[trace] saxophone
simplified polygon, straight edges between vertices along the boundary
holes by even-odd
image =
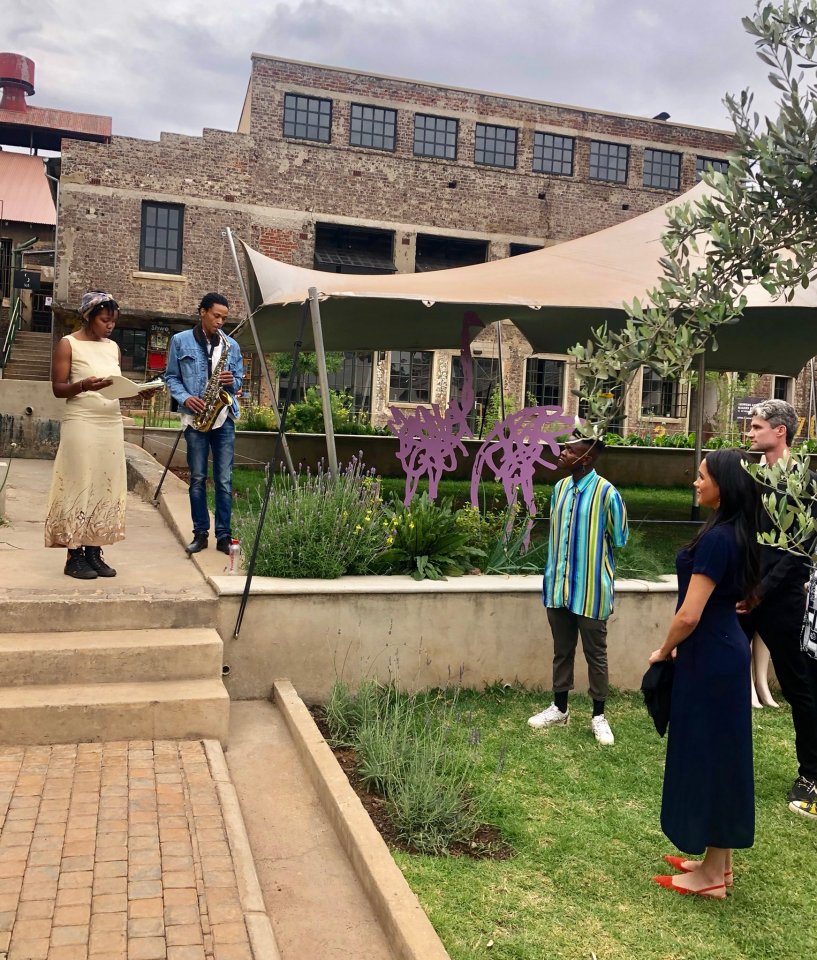
[[[229,343],[225,335],[219,331],[222,342],[222,352],[207,383],[202,399],[205,405],[204,410],[194,416],[192,427],[199,432],[206,432],[212,429],[214,423],[222,409],[232,403],[232,395],[224,389],[219,382],[220,375],[224,369],[228,358],[229,350]]]

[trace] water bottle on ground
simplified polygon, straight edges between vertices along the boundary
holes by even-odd
[[[229,547],[228,574],[232,575],[236,575],[240,573],[240,544],[238,540],[234,538],[232,538]]]

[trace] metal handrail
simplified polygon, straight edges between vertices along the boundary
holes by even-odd
[[[2,349],[0,352],[0,368],[5,368],[8,362],[13,344],[17,333],[21,327],[22,321],[22,299],[18,297],[15,301],[11,314]]]

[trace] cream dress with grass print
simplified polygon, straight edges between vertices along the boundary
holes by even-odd
[[[87,391],[67,400],[51,486],[45,530],[45,546],[52,547],[106,546],[124,538],[127,487],[123,423],[118,400],[107,400],[96,391]],[[69,334],[72,357],[70,375],[71,384],[89,377],[107,377],[121,374],[117,344],[110,340],[81,340]]]

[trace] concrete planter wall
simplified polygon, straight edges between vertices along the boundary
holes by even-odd
[[[287,677],[307,702],[323,702],[336,676],[354,686],[366,677],[397,681],[402,688],[411,690],[455,684],[478,689],[495,681],[518,682],[534,689],[551,687],[552,640],[541,598],[541,577],[457,577],[441,583],[416,582],[407,577],[353,577],[332,581],[287,581],[264,578],[254,580],[239,639],[232,638],[244,577],[214,577],[211,581],[220,593],[218,630],[224,642],[224,660],[230,671],[224,680],[233,699],[267,697],[273,679]],[[622,582],[617,585],[616,611],[608,622],[610,682],[621,689],[639,689],[649,653],[660,645],[675,609],[676,587],[673,577],[669,583]],[[587,690],[586,667],[580,650],[576,662],[576,689]]]
[[[4,458],[12,456],[11,442],[16,444],[13,450],[13,457],[36,459],[54,459],[59,442],[60,428],[65,402],[53,396],[50,382],[0,379],[0,453]]]

